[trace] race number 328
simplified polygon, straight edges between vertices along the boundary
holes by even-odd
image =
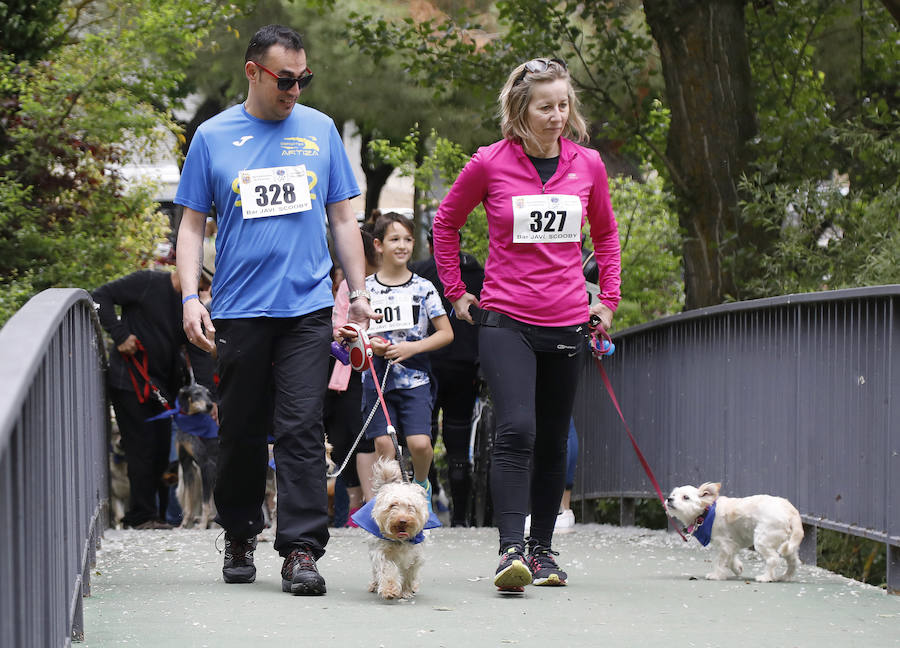
[[[580,241],[580,232],[582,220],[582,205],[578,196],[557,194],[543,194],[541,195],[517,196],[513,197],[514,228],[513,229],[514,243],[563,242]]]
[[[281,184],[274,183],[268,186],[262,185],[258,185],[254,188],[257,193],[256,205],[260,207],[265,207],[271,205],[278,205],[285,203],[292,205],[296,204],[296,192],[294,184],[289,182]]]
[[[239,178],[242,211],[244,219],[261,218],[310,210],[312,206],[306,169],[304,164],[295,166],[275,167],[240,171]]]

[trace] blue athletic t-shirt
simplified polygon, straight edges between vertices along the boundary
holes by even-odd
[[[251,317],[291,317],[305,314],[333,304],[329,274],[332,265],[326,238],[326,205],[357,196],[360,192],[340,137],[330,117],[306,106],[296,104],[289,118],[279,121],[261,120],[249,114],[241,103],[202,123],[192,140],[174,203],[205,213],[215,204],[217,213],[216,270],[212,287],[212,317],[227,319]],[[312,208],[305,211],[255,218],[244,218],[239,187],[240,171],[305,165]]]

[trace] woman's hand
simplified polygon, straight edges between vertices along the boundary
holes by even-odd
[[[604,330],[608,331],[611,327],[613,318],[613,311],[607,306],[599,301],[593,305],[590,310],[592,316],[596,316],[600,319],[600,323]]]
[[[474,324],[474,321],[469,311],[469,307],[472,305],[479,306],[479,302],[477,298],[470,293],[466,292],[458,299],[452,302],[452,306],[455,317],[470,324]]]

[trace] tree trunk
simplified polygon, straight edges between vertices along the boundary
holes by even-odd
[[[741,231],[737,183],[746,163],[746,143],[755,133],[755,112],[744,17],[745,0],[645,0],[644,7],[647,21],[659,49],[671,120],[666,151],[678,175],[674,179],[680,224],[684,232],[685,309],[690,309],[718,304],[735,295],[732,256],[738,246],[751,242],[737,240],[754,233]]]
[[[364,219],[368,217],[378,205],[381,192],[389,177],[395,168],[385,163],[374,164],[368,145],[373,138],[372,132],[361,132],[361,139],[360,152],[362,169],[366,179],[365,210]]]

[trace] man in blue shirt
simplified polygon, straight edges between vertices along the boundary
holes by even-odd
[[[282,591],[303,595],[324,595],[325,582],[315,566],[329,539],[322,414],[330,348],[332,299],[326,220],[351,291],[350,321],[366,327],[373,313],[365,289],[363,248],[355,217],[348,200],[360,194],[339,135],[330,117],[296,102],[312,79],[301,37],[293,30],[276,24],[261,28],[251,40],[244,59],[248,90],[246,102],[229,108],[201,125],[191,142],[175,202],[184,207],[177,244],[177,267],[181,278],[184,328],[189,340],[201,348],[217,352],[220,404],[220,451],[215,496],[219,522],[225,530],[224,580],[230,584],[255,581],[253,552],[264,523],[262,514],[269,433],[273,435],[278,495],[276,549],[283,558]],[[211,314],[196,297],[206,214],[214,203],[217,212],[216,271],[212,287]]]

